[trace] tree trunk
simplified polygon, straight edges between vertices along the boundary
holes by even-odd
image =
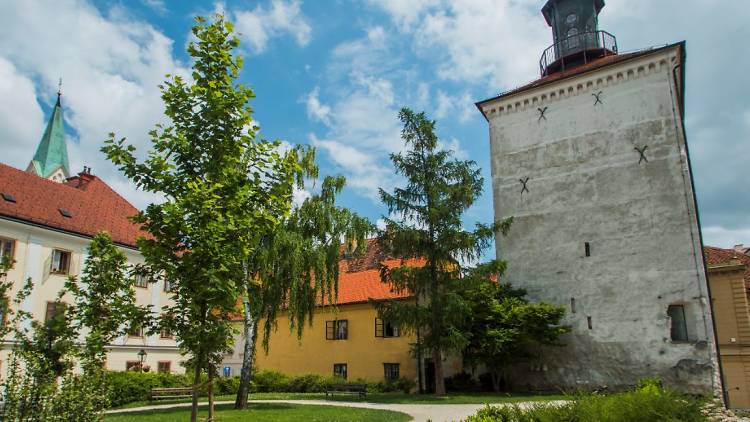
[[[197,422],[198,400],[198,390],[200,382],[200,376],[201,370],[199,362],[195,362],[194,377],[193,389],[192,394],[192,401],[190,422]]]
[[[208,395],[208,418],[207,422],[214,422],[214,396],[213,383],[215,368],[213,363],[208,363],[208,390],[207,388]]]
[[[252,314],[250,302],[247,299],[243,302],[244,306],[244,335],[245,339],[243,361],[240,378],[240,381],[235,403],[235,409],[246,409],[248,404],[248,398],[254,360],[254,347],[257,334],[257,321]]]
[[[491,377],[493,389],[494,392],[499,392],[500,380],[500,374],[496,371],[491,371]]]
[[[442,358],[440,349],[435,348],[437,349],[433,349],[433,357],[435,372],[435,394],[438,396],[445,396],[446,394]]]

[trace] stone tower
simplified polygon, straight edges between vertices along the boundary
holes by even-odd
[[[67,147],[64,130],[61,103],[61,91],[58,91],[57,101],[51,115],[33,158],[27,167],[27,171],[48,179],[59,182],[65,181],[70,175],[70,169],[68,159]]]
[[[660,376],[667,384],[688,392],[715,393],[721,388],[710,299],[705,273],[697,211],[684,127],[685,42],[626,54],[618,54],[616,37],[598,29],[597,16],[604,6],[604,0],[549,0],[541,11],[553,30],[553,45],[544,52],[540,61],[540,80],[477,103],[490,127],[492,177],[495,218],[515,217],[508,237],[497,236],[497,256],[508,261],[505,281],[528,290],[530,299],[565,306],[572,332],[564,337],[565,347],[540,350],[537,358],[514,368],[516,387],[567,389],[634,386],[641,377]]]

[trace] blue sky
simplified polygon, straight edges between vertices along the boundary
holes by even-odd
[[[425,111],[435,120],[444,146],[454,149],[459,157],[476,160],[486,178],[485,194],[466,216],[466,224],[492,221],[487,124],[472,103],[537,78],[539,53],[551,43],[551,34],[540,13],[543,0],[344,0],[310,1],[278,0],[209,2],[143,0],[117,1],[26,1],[0,0],[0,139],[0,161],[24,169],[32,155],[56,92],[58,77],[63,77],[63,101],[74,172],[86,165],[140,208],[153,198],[132,187],[97,151],[111,130],[145,150],[147,131],[164,119],[157,86],[167,73],[186,74],[190,64],[185,49],[194,15],[222,11],[237,24],[246,65],[240,80],[253,88],[258,96],[252,103],[264,137],[315,145],[324,174],[344,174],[349,181],[340,203],[376,221],[384,211],[377,199],[377,187],[389,188],[399,182],[392,172],[387,156],[401,147],[396,111],[403,106]],[[750,9],[740,1],[696,0],[608,0],[600,19],[600,27],[616,35],[622,52],[684,40],[688,40],[687,125],[706,241],[719,247],[750,242],[750,190],[747,182],[750,139],[750,87],[743,79],[750,57],[737,51],[739,41],[750,37],[745,25],[750,18]]]

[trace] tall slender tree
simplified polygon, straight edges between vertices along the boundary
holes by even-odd
[[[390,214],[384,218],[385,227],[379,234],[380,243],[390,255],[397,258],[423,260],[424,266],[384,267],[381,271],[381,281],[389,283],[398,291],[407,291],[418,300],[412,301],[388,301],[376,305],[381,316],[408,331],[418,331],[422,340],[415,348],[431,355],[435,371],[435,393],[445,395],[443,359],[446,352],[459,352],[469,341],[462,329],[469,307],[458,293],[464,263],[478,260],[497,232],[507,232],[511,220],[498,221],[490,225],[478,224],[473,231],[464,230],[462,220],[463,214],[482,193],[483,181],[475,162],[453,159],[451,151],[440,149],[435,131],[435,122],[428,120],[424,113],[416,113],[404,107],[398,115],[404,126],[401,135],[406,147],[404,152],[390,155],[396,171],[405,178],[406,186],[394,188],[391,193],[380,188],[380,195]]]
[[[281,224],[273,231],[262,237],[254,255],[248,263],[249,276],[243,308],[245,313],[244,324],[245,343],[243,364],[235,408],[246,408],[259,320],[264,318],[263,341],[264,350],[268,352],[268,340],[280,309],[288,315],[291,329],[301,338],[306,320],[311,323],[316,305],[323,303],[335,303],[339,270],[339,260],[342,252],[360,252],[365,244],[364,239],[374,228],[369,221],[345,208],[336,206],[336,196],[344,188],[345,180],[342,176],[330,177],[324,179],[320,192],[308,198]]]
[[[144,162],[138,162],[134,155],[135,148],[112,134],[102,149],[111,161],[142,190],[161,194],[165,201],[151,204],[134,218],[150,236],[139,239],[138,246],[154,279],[169,283],[172,303],[164,308],[161,326],[174,332],[179,346],[189,357],[188,363],[195,373],[191,421],[197,420],[197,391],[203,370],[208,372],[209,420],[213,420],[213,380],[215,368],[223,353],[231,348],[233,337],[230,317],[245,288],[245,265],[255,253],[259,235],[272,231],[290,212],[293,186],[301,185],[312,156],[309,150],[301,147],[282,152],[279,142],[270,142],[257,138],[248,101],[255,96],[252,89],[236,82],[243,60],[232,53],[240,45],[231,24],[218,14],[210,23],[200,16],[192,30],[194,39],[187,48],[193,60],[191,82],[179,76],[170,76],[160,88],[170,126],[158,125],[150,134],[152,149]]]
[[[127,259],[114,243],[108,233],[102,232],[93,237],[88,249],[89,255],[80,280],[73,275],[65,282],[65,291],[72,295],[74,302],[70,310],[73,329],[84,337],[80,354],[85,372],[95,372],[102,368],[106,358],[106,346],[110,344],[119,336],[125,334],[132,324],[138,324],[145,321],[150,309],[137,305],[133,288],[133,274],[129,274]]]

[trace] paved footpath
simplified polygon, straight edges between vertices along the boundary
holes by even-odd
[[[251,400],[249,404],[256,403],[283,403],[309,405],[321,405],[362,408],[398,411],[412,416],[414,422],[425,422],[429,420],[433,422],[448,422],[459,421],[475,413],[486,405],[482,404],[391,404],[360,402],[349,402],[314,400]],[[190,403],[180,403],[178,404],[157,405],[106,411],[110,414],[136,412],[150,410],[168,409],[190,407]],[[215,405],[230,404],[234,401],[217,401]],[[522,407],[532,406],[531,402],[516,403]],[[201,406],[207,405],[204,401]],[[493,404],[498,406],[502,404]]]

